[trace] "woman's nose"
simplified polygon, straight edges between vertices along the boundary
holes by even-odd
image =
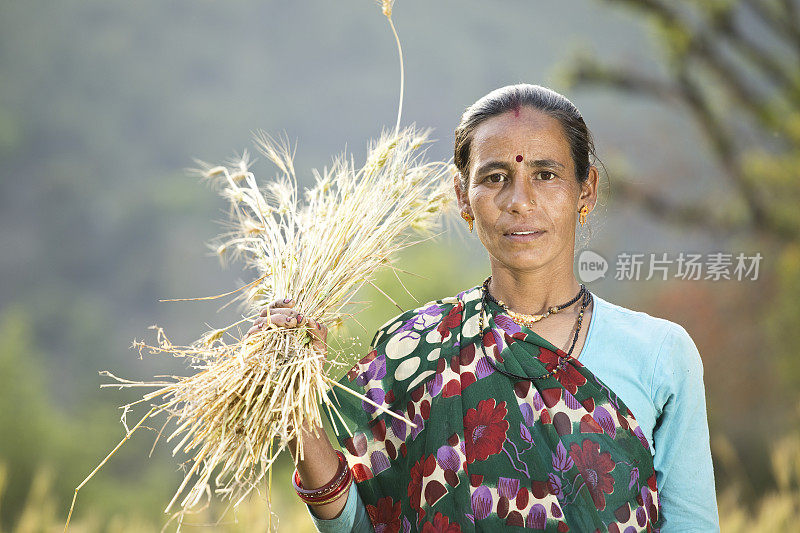
[[[535,204],[534,194],[531,185],[524,179],[517,178],[513,180],[509,192],[507,209],[511,212],[522,212],[531,209]]]

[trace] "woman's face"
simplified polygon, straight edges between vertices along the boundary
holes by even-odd
[[[461,209],[474,217],[478,237],[488,251],[493,267],[500,266],[516,271],[537,270],[554,262],[572,271],[576,219],[581,206],[587,205],[590,211],[596,203],[597,169],[592,165],[587,183],[582,186],[577,180],[569,144],[557,119],[530,107],[523,106],[517,111],[511,111],[485,120],[474,131],[471,146],[470,173],[466,189],[462,192],[456,175],[456,191]]]

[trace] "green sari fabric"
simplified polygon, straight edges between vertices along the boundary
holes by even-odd
[[[342,418],[331,417],[371,520],[377,533],[505,531],[523,530],[627,533],[660,530],[656,477],[649,445],[631,412],[618,396],[573,357],[552,377],[531,380],[553,369],[566,354],[531,330],[517,325],[496,304],[482,298],[481,286],[435,302],[397,316],[378,330],[368,353],[339,382],[414,423],[415,428],[358,398],[335,389],[330,395]],[[480,315],[485,310],[483,331],[479,331]]]

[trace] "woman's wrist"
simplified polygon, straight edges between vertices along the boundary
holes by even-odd
[[[336,482],[342,473],[341,467],[349,471],[348,463],[342,461],[322,428],[318,428],[314,431],[308,427],[301,428],[302,455],[298,449],[298,440],[290,441],[289,446],[295,462],[296,468],[298,485],[307,490],[312,491],[325,488],[332,483]],[[332,519],[340,514],[346,502],[352,480],[350,476],[350,480],[340,479],[338,486],[332,488],[329,497],[335,498],[324,503],[313,505],[312,510],[313,514],[322,519]],[[324,497],[317,501],[325,501]]]

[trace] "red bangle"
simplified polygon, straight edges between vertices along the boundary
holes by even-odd
[[[336,473],[329,483],[319,488],[310,490],[303,487],[300,481],[297,469],[294,470],[293,482],[295,490],[300,494],[314,496],[324,493],[330,490],[339,484],[342,480],[347,469],[347,463],[343,454],[337,450],[336,453],[339,462]]]
[[[324,495],[317,497],[312,497],[304,495],[300,495],[301,500],[305,503],[312,506],[321,505],[333,502],[343,496],[352,483],[353,477],[348,468],[346,477],[341,484],[336,487],[335,489]]]
[[[339,465],[336,473],[331,481],[322,487],[313,490],[305,489],[300,482],[298,471],[295,469],[292,481],[295,489],[299,497],[306,503],[312,505],[320,505],[333,501],[342,495],[352,482],[352,474],[345,458],[343,454],[337,450],[336,452],[339,460]]]

